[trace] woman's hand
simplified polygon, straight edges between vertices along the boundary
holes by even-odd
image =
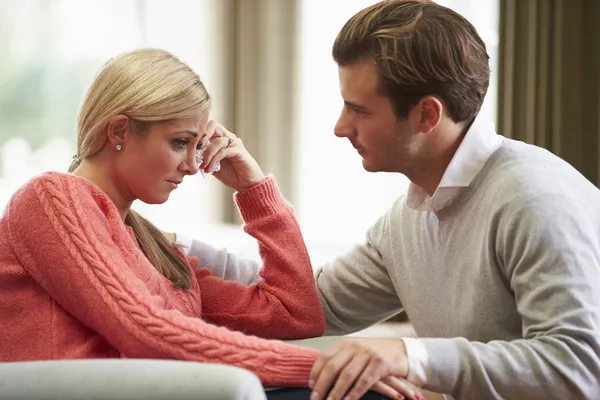
[[[208,143],[206,148],[203,153],[203,161],[198,168],[205,172],[210,172],[214,171],[216,164],[220,162],[220,170],[212,174],[225,185],[237,191],[244,191],[261,182],[265,179],[265,175],[256,161],[248,152],[239,138],[216,121],[210,121],[207,126],[207,131]]]
[[[421,400],[425,400],[419,388],[408,381],[406,379],[390,376],[381,380],[371,387],[370,390],[377,392],[391,399]]]

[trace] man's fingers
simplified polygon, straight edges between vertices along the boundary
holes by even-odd
[[[341,345],[337,344],[331,348],[321,353],[318,357],[316,361],[313,365],[309,378],[309,386],[312,390],[317,379],[319,376],[323,368],[329,360],[333,358],[335,355],[339,353],[341,349]]]
[[[384,367],[382,363],[376,359],[371,358],[370,360],[362,372],[355,380],[354,384],[348,393],[348,397],[354,399],[359,399],[384,376]]]
[[[331,351],[320,356],[315,363],[311,372],[309,385],[312,389],[311,400],[323,400],[328,393],[335,382],[340,372],[348,363],[351,359],[352,353],[346,350],[335,353]]]
[[[333,387],[326,398],[334,399],[342,399],[364,371],[369,362],[369,355],[362,353],[361,354],[355,355],[345,366],[339,373]]]

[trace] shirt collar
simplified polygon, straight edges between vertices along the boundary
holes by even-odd
[[[487,114],[480,113],[475,119],[465,135],[442,177],[440,183],[433,196],[429,196],[423,188],[411,183],[408,190],[407,199],[408,207],[418,211],[438,211],[450,204],[463,189],[469,186],[493,152],[500,146],[504,138],[496,133],[494,124]]]

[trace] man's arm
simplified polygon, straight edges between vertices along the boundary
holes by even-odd
[[[385,265],[391,260],[384,260],[379,250],[382,246],[388,245],[388,238],[386,234],[387,214],[378,220],[374,226],[368,231],[365,243],[356,246],[351,251],[320,268],[316,272],[317,286],[326,321],[326,335],[341,335],[351,333],[363,329],[388,318],[396,314],[402,310],[402,305],[394,288]]]
[[[172,233],[163,232],[163,235],[171,242],[181,246],[184,254],[198,258],[201,267],[209,269],[213,275],[225,280],[237,282],[247,286],[259,281],[260,277],[259,272],[262,267],[261,263],[249,259],[239,258],[234,254],[227,251],[227,249],[218,249],[198,240],[192,239],[185,236]]]
[[[600,237],[600,217],[598,212],[583,201],[578,202],[561,195],[547,196],[535,199],[517,210],[497,229],[497,256],[516,298],[517,307],[523,322],[523,339],[509,341],[471,342],[461,338],[445,339],[419,339],[425,346],[429,355],[429,375],[426,389],[452,394],[457,398],[503,399],[508,398],[551,399],[600,398]]]

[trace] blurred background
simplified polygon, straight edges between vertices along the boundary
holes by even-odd
[[[175,54],[198,72],[214,99],[213,117],[240,136],[266,172],[274,173],[284,193],[296,209],[314,264],[329,260],[363,239],[367,229],[409,185],[405,177],[388,174],[363,172],[360,158],[347,141],[334,137],[333,128],[342,106],[337,79],[337,68],[331,57],[331,44],[347,18],[375,1],[361,0],[0,0],[0,209],[4,208],[14,190],[34,175],[50,170],[66,171],[75,152],[76,122],[78,107],[97,70],[113,55],[138,47],[161,47]],[[492,80],[484,108],[496,122],[500,134],[541,145],[562,156],[597,184],[599,171],[598,154],[600,127],[600,0],[441,0],[437,1],[461,13],[474,24],[485,41],[491,58]],[[150,206],[138,203],[133,206],[162,229],[194,237],[249,257],[256,257],[256,244],[241,231],[231,192],[223,188],[213,177],[188,177],[165,205]]]

